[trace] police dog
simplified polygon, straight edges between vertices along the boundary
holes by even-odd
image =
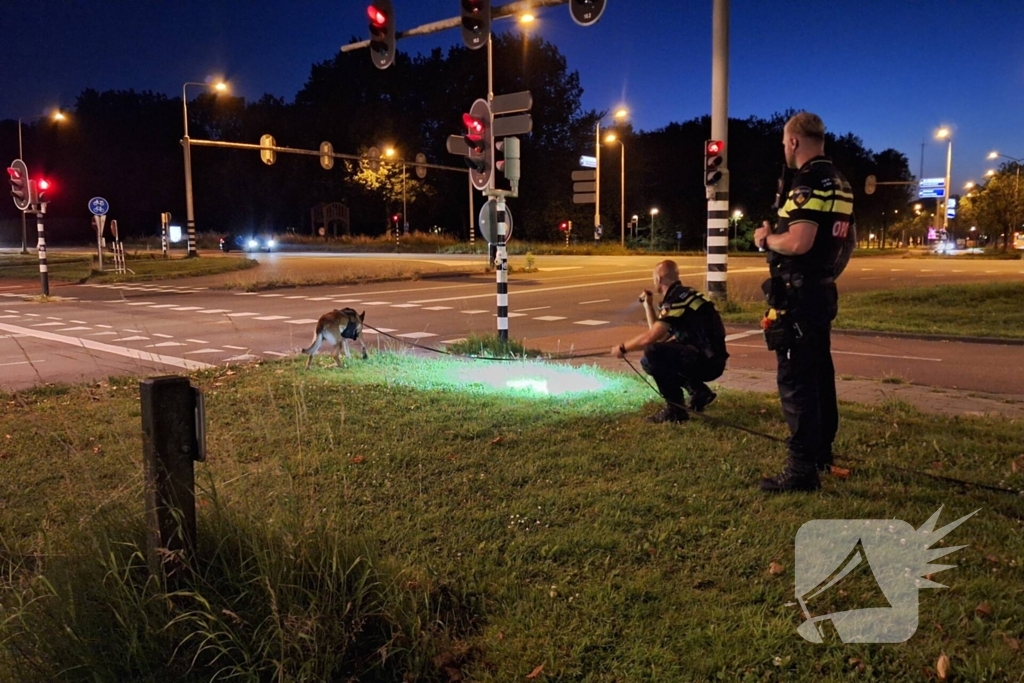
[[[351,358],[348,340],[358,341],[362,349],[362,358],[367,359],[367,352],[361,336],[365,311],[359,314],[352,308],[334,310],[321,316],[318,321],[314,338],[310,346],[301,350],[308,356],[305,368],[309,369],[314,356],[325,342],[334,347],[332,356],[338,367],[342,367],[338,352],[343,348],[347,359]]]

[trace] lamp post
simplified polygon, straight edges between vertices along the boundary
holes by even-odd
[[[738,252],[738,224],[744,215],[742,211],[737,209],[732,214],[734,233],[733,241],[736,246]]]
[[[949,195],[951,188],[952,141],[951,130],[947,127],[943,127],[936,132],[936,139],[945,139],[948,141],[947,152],[947,159],[944,196],[941,205],[943,210],[942,217],[942,227],[944,231],[948,231],[948,205]]]
[[[651,222],[651,238],[650,236],[651,250],[653,251],[654,247],[655,227],[655,217],[659,212],[659,208],[650,208]]]
[[[620,210],[620,231],[621,235],[620,244],[624,249],[625,243],[625,197],[626,193],[625,180],[625,149],[623,141],[614,134],[609,134],[604,140],[609,143],[617,141],[620,145],[621,166],[620,179],[621,187]]]
[[[46,116],[46,113],[34,116],[25,118],[18,117],[18,158],[24,160],[22,130],[22,124],[23,120],[30,121]],[[22,249],[21,252],[22,255],[28,254],[27,243],[26,212],[22,210],[21,215]],[[52,119],[57,122],[65,120],[66,116],[59,110],[55,110]]]
[[[403,185],[403,205],[402,220],[403,226],[408,223],[407,218],[407,197],[406,184],[407,172],[406,161],[403,157],[401,161],[402,167]],[[385,150],[385,156],[390,159],[396,155],[396,150],[392,147],[390,147]],[[396,232],[398,232],[398,227],[396,224]]]
[[[218,92],[223,92],[228,88],[224,82],[217,82],[213,84],[196,82],[185,82],[182,88],[182,95],[184,131],[184,136],[182,141],[184,153],[186,196],[187,246],[187,257],[193,258],[198,256],[196,245],[196,232],[194,214],[192,181],[190,141],[188,130],[187,100],[186,91],[187,86],[195,86],[211,88]]]
[[[1024,162],[1024,158],[1016,158],[993,151],[987,157],[990,161],[1002,157],[1009,159],[1014,162],[1016,167],[1014,193],[1013,228],[1010,232],[1014,234],[1019,226],[1018,210],[1019,204],[1019,198],[1018,193],[1019,187],[1020,167],[1022,162]],[[1014,237],[1008,233],[1007,237],[1003,241],[1003,250],[1006,251],[1008,242]]]
[[[594,226],[595,230],[600,224],[600,161],[601,139],[601,122],[602,118],[599,117],[596,122],[595,137],[595,157],[596,161],[595,174],[595,203]],[[624,108],[620,108],[614,114],[614,118],[621,120],[628,116],[628,111]]]

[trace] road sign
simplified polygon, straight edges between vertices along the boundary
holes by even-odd
[[[421,164],[425,164],[427,160],[425,154],[421,153],[417,153],[415,160],[417,165],[414,168],[416,176],[420,179],[424,179],[427,174],[427,168]]]
[[[596,202],[596,194],[574,194],[573,199],[573,204],[588,204]]]
[[[956,198],[950,197],[946,203],[946,216],[951,219],[956,218],[957,202]]]
[[[579,163],[581,167],[588,168],[597,168],[597,158],[593,156],[582,155],[579,159]]]
[[[320,146],[320,163],[325,170],[329,170],[333,168],[334,163],[333,150],[333,145],[328,141],[323,141]]]
[[[492,112],[494,116],[507,114],[526,112],[532,108],[532,94],[528,91],[522,91],[518,92],[494,96],[491,102]]]
[[[574,184],[574,189],[573,187],[575,193],[592,193],[596,192],[596,182],[578,182]]]
[[[94,215],[100,216],[108,214],[109,209],[109,203],[103,197],[95,197],[89,200],[88,205],[90,212]]]
[[[918,197],[922,199],[941,198],[945,197],[945,178],[925,178],[920,180],[919,187]]]
[[[596,181],[596,171],[572,171],[572,179],[574,182],[591,181]]]
[[[520,135],[528,133],[532,131],[532,117],[528,114],[519,114],[521,115],[493,119],[493,136],[497,139]]]
[[[478,220],[480,232],[484,239],[491,244],[496,244],[498,241],[497,218],[497,203],[496,199],[492,198],[483,204],[479,213]],[[513,225],[512,214],[506,205],[506,214],[507,230],[505,238],[506,244],[511,238]]]
[[[579,170],[572,172],[573,188],[574,192],[573,201],[574,204],[583,204],[596,203],[596,171],[592,170]]]
[[[274,164],[276,160],[276,152],[269,148],[277,146],[273,135],[266,134],[261,136],[260,143],[261,148],[260,155],[262,161],[268,166]]]
[[[370,171],[377,174],[380,170],[380,150],[375,147],[371,147],[366,154],[369,158],[368,165]]]

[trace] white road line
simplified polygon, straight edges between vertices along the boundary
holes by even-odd
[[[150,302],[145,301],[141,302],[128,302],[127,305],[132,306],[149,306],[153,304],[155,302]]]
[[[466,341],[466,338],[456,338],[454,339],[444,340],[437,343],[448,345],[458,343]]]
[[[102,332],[92,333],[86,336],[116,336],[120,333],[112,331],[104,331]]]
[[[252,317],[259,315],[257,312],[237,312],[235,313],[228,313],[227,317],[231,318]]]
[[[263,316],[254,318],[254,320],[263,321],[267,321],[284,320],[288,318],[288,316],[269,315],[271,316]]]
[[[149,340],[150,338],[146,336],[135,335],[135,336],[125,337],[111,340],[115,342],[138,341],[145,340]]]
[[[383,333],[392,333],[398,330],[390,328],[385,328],[381,328],[373,329],[364,329],[363,334],[377,334],[378,332]]]
[[[62,321],[63,319],[59,317],[47,316],[47,319],[50,320]]]
[[[290,354],[268,350],[263,352],[266,355],[271,355],[279,357],[286,357],[290,355]]]
[[[235,293],[235,296],[254,296],[258,294],[255,292],[242,292],[240,293]]]
[[[169,339],[173,338],[173,335],[164,334],[160,333],[152,333],[152,336],[162,338]]]
[[[60,322],[47,322],[45,323],[38,323],[32,324],[32,327],[38,327],[59,326],[64,326],[68,323]]]
[[[227,313],[231,312],[227,309],[206,309],[197,311],[202,314],[210,314]]]
[[[580,302],[579,306],[580,305],[585,305],[599,303],[608,302],[611,300],[609,299],[600,299],[602,300],[597,300]]]
[[[180,307],[175,307],[171,310],[178,311],[199,311],[204,309],[202,307],[194,306],[186,306],[182,307],[178,306]]]
[[[57,332],[64,333],[75,331],[90,330],[91,328],[87,326],[78,326],[72,327],[59,330]]]
[[[333,303],[344,304],[358,303],[362,300],[356,299],[335,299]]]
[[[840,351],[832,349],[832,354],[846,355],[877,358],[909,360],[932,362],[942,362],[942,359],[938,358],[921,357],[897,355],[879,354],[858,352]],[[732,346],[737,347],[763,349],[767,351],[763,345],[734,344]]]
[[[435,311],[448,310],[452,310],[452,307],[448,306],[434,306],[430,307],[426,307],[422,310]],[[18,317],[17,315],[12,317]]]
[[[186,344],[181,342],[163,342],[159,343],[148,345],[144,348],[152,348],[175,347],[186,346]]]
[[[332,299],[334,297],[307,297],[308,302],[309,301],[327,301]]]
[[[226,348],[234,350],[248,350],[248,347],[235,346],[231,345],[223,345],[225,349]]]
[[[4,316],[0,316],[0,319],[19,319],[22,317],[19,315],[2,315]]]
[[[172,308],[176,306],[176,304],[156,304],[149,307],[152,307],[150,308],[159,309]]]
[[[282,297],[285,295],[281,294],[273,293],[271,294],[259,294],[258,296],[262,297],[263,298],[273,298]]]
[[[752,336],[762,334],[761,330],[750,330],[746,331],[732,334],[725,337],[725,341],[728,342]]]
[[[567,318],[563,316],[543,316],[539,317],[532,318],[535,320],[548,322],[549,321],[555,321],[564,320]]]
[[[20,361],[16,362],[0,363],[0,367],[19,365],[28,364],[36,364],[41,363],[46,361],[44,360],[36,360],[34,361]]]
[[[580,325],[593,326],[608,324],[609,321],[599,320],[589,320],[575,321],[574,320],[574,324]]]
[[[540,307],[528,308],[516,309],[516,311],[522,313],[541,310],[546,310],[551,308],[551,306],[542,306]]]
[[[307,298],[303,295],[298,295],[296,296],[288,296],[284,298],[291,300],[299,299],[303,299]]]
[[[477,309],[473,310],[464,310],[460,312],[467,315],[472,315],[485,314],[491,312],[488,310],[482,310]],[[495,295],[490,295],[493,296]]]
[[[162,364],[185,369],[207,369],[213,367],[207,364],[174,357],[160,355],[138,350],[75,337],[60,335],[39,330],[34,330],[0,323],[0,330],[32,336],[49,341],[67,344],[73,346],[112,354],[130,358]]]
[[[903,272],[907,269],[898,268],[900,269],[895,268],[891,268],[890,271],[891,272]]]
[[[75,320],[71,319],[69,322],[79,325],[83,325],[88,324],[87,321]]]
[[[122,332],[132,333],[133,334],[140,334],[143,332],[140,330],[125,328],[121,330],[123,331]]]
[[[186,339],[186,341],[190,343],[194,343],[204,345],[211,343],[209,342],[204,340],[192,339]]]
[[[215,353],[223,353],[222,349],[208,348],[206,349],[202,349],[187,351],[184,352],[185,355],[197,355]]]
[[[420,339],[439,336],[437,334],[424,332],[414,332],[412,333],[399,334],[395,336],[400,338],[413,339]]]
[[[567,266],[563,267],[554,267],[538,268],[538,271],[543,272],[551,272],[582,269],[584,266]]]
[[[293,319],[284,321],[288,324],[298,325],[302,325],[319,322],[315,319]]]
[[[413,308],[420,307],[420,304],[407,303],[405,304],[392,304],[391,307],[400,308]]]
[[[252,360],[259,357],[249,353],[239,355],[230,357],[225,360],[228,362],[238,362]]]
[[[372,306],[375,305],[390,305],[391,302],[387,301],[367,301],[362,303],[365,305]],[[495,296],[493,293],[489,296]]]
[[[508,315],[509,318],[522,317],[526,317],[527,314],[523,313],[513,312],[509,312]],[[496,314],[493,315],[496,317]]]

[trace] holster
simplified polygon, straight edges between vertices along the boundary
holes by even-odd
[[[761,325],[767,349],[774,351],[786,351],[791,349],[802,341],[804,333],[794,313],[799,307],[799,289],[803,283],[799,275],[773,276],[761,285],[769,307],[762,320]]]

